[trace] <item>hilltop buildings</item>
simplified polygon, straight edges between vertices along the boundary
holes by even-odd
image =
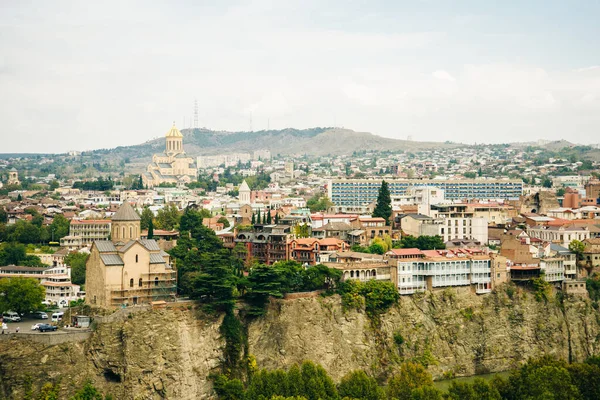
[[[164,154],[153,154],[152,163],[148,165],[147,170],[142,176],[143,184],[148,187],[158,186],[162,183],[179,184],[189,183],[197,179],[197,167],[192,157],[187,157],[183,147],[183,136],[173,123],[172,129],[166,135],[166,144]]]

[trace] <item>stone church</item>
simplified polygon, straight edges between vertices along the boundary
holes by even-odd
[[[160,154],[154,154],[151,162],[148,166],[146,172],[142,174],[142,180],[144,185],[149,188],[160,185],[162,183],[166,183],[182,185],[197,180],[197,167],[192,157],[187,157],[183,147],[183,136],[173,123],[172,129],[166,135],[166,142],[165,151]]]
[[[160,249],[156,241],[149,239],[140,239],[140,217],[129,203],[125,202],[113,216],[111,230],[111,240],[99,240],[93,242],[86,266],[86,302],[91,305],[107,308],[111,308],[141,304],[146,304],[156,301],[174,301],[176,293],[176,271],[171,264],[170,256]]]

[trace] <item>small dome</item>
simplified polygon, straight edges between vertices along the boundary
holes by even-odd
[[[169,132],[167,132],[166,137],[183,137],[183,136],[180,131],[176,128],[175,123],[173,123],[173,125]]]

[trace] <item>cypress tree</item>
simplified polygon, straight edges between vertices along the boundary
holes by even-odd
[[[376,206],[373,213],[373,217],[380,217],[385,219],[386,225],[390,225],[390,218],[392,214],[391,198],[387,182],[383,181],[379,190]]]
[[[147,238],[149,239],[153,239],[154,231],[153,226],[153,222],[151,218],[148,223],[148,233]]]
[[[251,221],[252,225],[256,224],[256,216],[254,212],[252,215],[252,217]]]
[[[261,224],[262,223],[261,220],[261,213],[259,210],[257,213],[257,224]]]
[[[272,223],[272,219],[270,210],[267,210],[267,221],[266,219],[267,224],[271,224]]]

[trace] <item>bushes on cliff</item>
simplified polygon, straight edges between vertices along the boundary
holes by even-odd
[[[373,280],[363,282],[355,280],[340,282],[338,290],[342,297],[342,306],[346,309],[360,309],[363,303],[367,314],[374,316],[382,313],[386,311],[399,300],[399,294],[392,282]],[[364,299],[364,303],[360,300],[360,296]]]

